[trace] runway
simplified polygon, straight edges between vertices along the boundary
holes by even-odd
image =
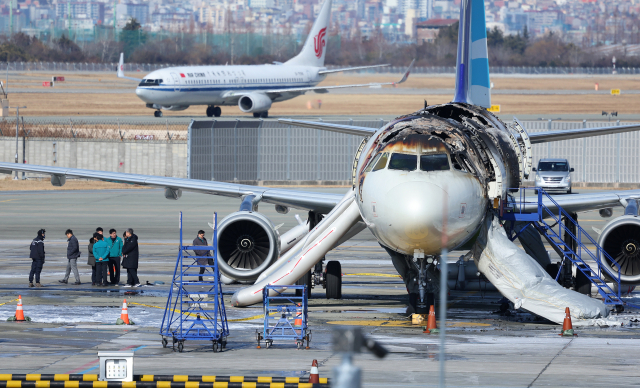
[[[271,349],[256,349],[255,330],[261,327],[261,319],[245,319],[261,315],[261,306],[238,309],[227,306],[231,334],[226,352],[214,354],[208,343],[186,342],[184,354],[162,348],[158,332],[177,253],[179,211],[183,211],[186,239],[192,240],[197,229],[204,229],[210,238],[211,230],[207,225],[216,210],[220,218],[238,209],[239,200],[186,192],[179,201],[165,200],[160,189],[132,189],[128,190],[29,191],[0,193],[0,211],[3,220],[0,230],[0,303],[8,302],[22,294],[25,314],[34,320],[29,323],[4,322],[15,310],[15,302],[0,306],[0,373],[97,373],[96,350],[135,350],[135,374],[246,375],[307,377],[312,359],[318,359],[321,377],[330,377],[331,369],[340,363],[340,355],[331,351],[331,329],[337,325],[357,325],[391,351],[387,358],[380,360],[369,354],[356,355],[355,363],[363,369],[364,385],[368,387],[420,387],[437,386],[439,339],[422,333],[421,326],[411,326],[404,313],[408,300],[405,289],[385,252],[367,230],[329,253],[326,260],[341,260],[344,275],[343,300],[326,300],[322,289],[313,288],[310,304],[311,350],[296,350],[293,343],[275,342]],[[447,386],[456,387],[478,386],[499,387],[577,386],[611,386],[634,386],[640,374],[634,362],[640,355],[637,322],[621,328],[580,328],[576,338],[558,337],[560,328],[523,311],[513,310],[507,315],[498,314],[500,294],[488,292],[451,291],[449,298],[446,358]],[[87,283],[89,268],[86,264],[86,244],[96,226],[121,230],[131,227],[140,238],[140,280],[144,283],[161,281],[165,284],[131,289],[116,287],[98,289]],[[28,245],[39,227],[47,230],[43,289],[27,289]],[[82,286],[59,285],[65,266],[66,239],[62,235],[67,228],[73,229],[81,243],[82,255],[79,261]],[[273,206],[262,204],[259,210],[285,230],[294,225],[294,210],[286,215],[276,213]],[[607,220],[599,217],[597,211],[580,214],[581,225],[590,233],[593,226],[601,228]],[[129,303],[129,313],[137,326],[114,326],[124,297]],[[343,192],[345,188],[301,188],[308,191]],[[240,285],[224,286],[226,303]],[[452,252],[452,261],[464,252]],[[635,292],[630,299],[638,300],[640,295]]]

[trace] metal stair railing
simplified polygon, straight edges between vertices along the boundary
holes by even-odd
[[[560,274],[566,258],[572,263],[595,285],[605,304],[612,305],[628,304],[621,299],[620,289],[621,291],[620,281],[621,267],[566,211],[544,190],[540,188],[519,188],[520,194],[520,202],[512,203],[507,210],[512,210],[512,212],[504,214],[502,218],[506,220],[512,221],[512,226],[515,221],[529,222],[513,236],[512,241],[516,239],[531,223],[539,231],[563,258],[556,280]],[[535,190],[537,194],[537,211],[534,213],[525,211],[532,202],[526,202],[526,190]],[[587,264],[582,257],[585,251],[596,264],[596,270]],[[595,247],[596,255],[582,242],[584,236]],[[603,275],[617,284],[616,291],[608,285]],[[543,197],[546,197],[558,211],[553,211],[550,207],[544,204]],[[613,272],[602,263],[603,258],[611,263],[613,268],[617,273]],[[563,232],[572,241],[576,244],[569,244],[561,237]],[[544,218],[550,218],[556,223],[550,226]],[[569,226],[575,226],[576,233],[574,234]],[[557,226],[558,232],[553,229]]]

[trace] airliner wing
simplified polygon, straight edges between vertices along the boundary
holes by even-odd
[[[404,83],[408,78],[412,70],[415,60],[415,58],[411,63],[409,67],[401,79],[397,82],[375,83],[346,85],[314,87],[294,88],[287,88],[268,90],[264,93],[271,94],[278,94],[294,92],[298,92],[317,91],[321,93],[325,93],[329,90],[336,89],[348,88],[361,87],[376,87],[386,85],[394,85]]]
[[[117,183],[133,184],[165,188],[165,194],[167,198],[177,199],[175,194],[178,190],[182,190],[229,197],[241,198],[247,195],[262,196],[262,202],[299,209],[327,213],[343,198],[343,194],[338,194],[298,191],[286,189],[236,184],[222,182],[132,174],[70,168],[10,163],[0,163],[0,173],[10,173],[14,171],[20,171],[52,175],[52,184],[59,186],[63,185],[66,177],[86,178]]]
[[[364,136],[370,136],[376,132],[379,128],[374,128],[354,126],[319,122],[305,121],[296,120],[288,119],[278,119],[279,122],[296,126],[301,127],[317,129],[347,134],[351,135]]]
[[[131,77],[125,76],[124,73],[123,68],[124,62],[123,53],[121,53],[119,62],[117,70],[117,77],[134,81],[140,82],[142,79]]]
[[[616,126],[592,128],[585,128],[569,130],[550,131],[546,132],[530,133],[528,134],[532,144],[536,144],[557,141],[581,138],[605,135],[621,133],[640,130],[640,124],[635,124],[633,125]]]
[[[322,70],[317,73],[320,75],[329,74],[341,72],[352,71],[358,70],[367,69],[390,66],[390,64],[384,64],[380,65],[364,66],[345,68],[331,69]]]

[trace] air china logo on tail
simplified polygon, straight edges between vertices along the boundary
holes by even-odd
[[[320,30],[317,36],[314,37],[314,44],[315,54],[317,58],[321,57],[323,53],[323,49],[325,45],[325,43],[326,27]]]

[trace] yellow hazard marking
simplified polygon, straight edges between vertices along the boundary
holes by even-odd
[[[611,89],[611,95],[619,95],[621,94],[621,90],[619,89]]]
[[[141,376],[140,381],[154,381],[154,375],[142,375],[142,378]],[[131,302],[128,304],[135,304],[137,303]]]
[[[122,388],[136,388],[136,382],[122,382]]]
[[[25,379],[27,381],[36,381],[40,380],[41,375],[39,374],[26,374]]]
[[[9,200],[4,200],[0,201],[0,203],[7,202],[15,201],[19,199],[7,199]]]
[[[242,383],[244,380],[244,376],[230,376],[229,381],[230,382],[238,382]]]
[[[271,383],[270,387],[273,388],[285,388],[285,383]]]
[[[500,113],[500,106],[499,104],[497,105],[491,105],[487,110],[487,111],[492,112]]]
[[[199,388],[199,382],[195,381],[196,382],[192,381],[191,382],[187,381],[186,383],[185,381],[185,388]]]
[[[202,376],[202,382],[215,382],[216,380],[216,376]]]
[[[98,375],[96,374],[84,374],[83,377],[83,381],[97,381],[98,379]]]
[[[253,382],[243,382],[242,385],[243,388],[256,388],[257,386],[257,384]]]
[[[64,387],[67,388],[78,388],[79,386],[79,382],[81,381],[67,381],[64,383]],[[90,380],[92,381],[96,381],[97,379],[95,380]]]
[[[258,377],[257,380],[258,383],[271,383],[272,379],[272,377]]]
[[[286,383],[299,383],[299,378],[297,377],[286,377],[285,380]]]
[[[38,388],[49,388],[50,386],[50,381],[35,381],[35,387]]]
[[[228,388],[228,383],[226,382],[214,382],[213,385],[214,388]]]
[[[94,382],[93,383],[93,388],[107,388],[108,384],[108,382],[106,381],[96,381]],[[160,385],[157,386],[160,387]],[[169,388],[171,387],[166,387]],[[66,383],[65,384],[66,386]]]
[[[6,383],[6,387],[9,388],[21,388],[21,381],[7,381]]]
[[[189,379],[188,375],[174,375],[173,377],[173,381],[176,382],[184,382],[189,381]]]
[[[399,275],[390,274],[374,273],[354,273],[352,274],[344,274],[344,276],[367,276],[380,277],[384,277],[401,278],[401,276]]]
[[[54,381],[68,381],[69,379],[69,375],[67,374],[54,374]]]
[[[389,327],[417,327],[410,322],[412,321],[398,320],[346,320],[344,321],[330,321],[326,324],[338,325],[355,326],[375,326],[380,327],[384,326]],[[447,322],[446,327],[486,327],[491,326],[491,324],[471,322]]]
[[[7,302],[1,303],[0,306],[10,303],[17,301],[18,301],[18,299],[14,299],[12,300],[11,300]],[[11,379],[6,379],[2,378],[1,380],[9,380]],[[10,375],[0,375],[1,376],[12,376]]]

